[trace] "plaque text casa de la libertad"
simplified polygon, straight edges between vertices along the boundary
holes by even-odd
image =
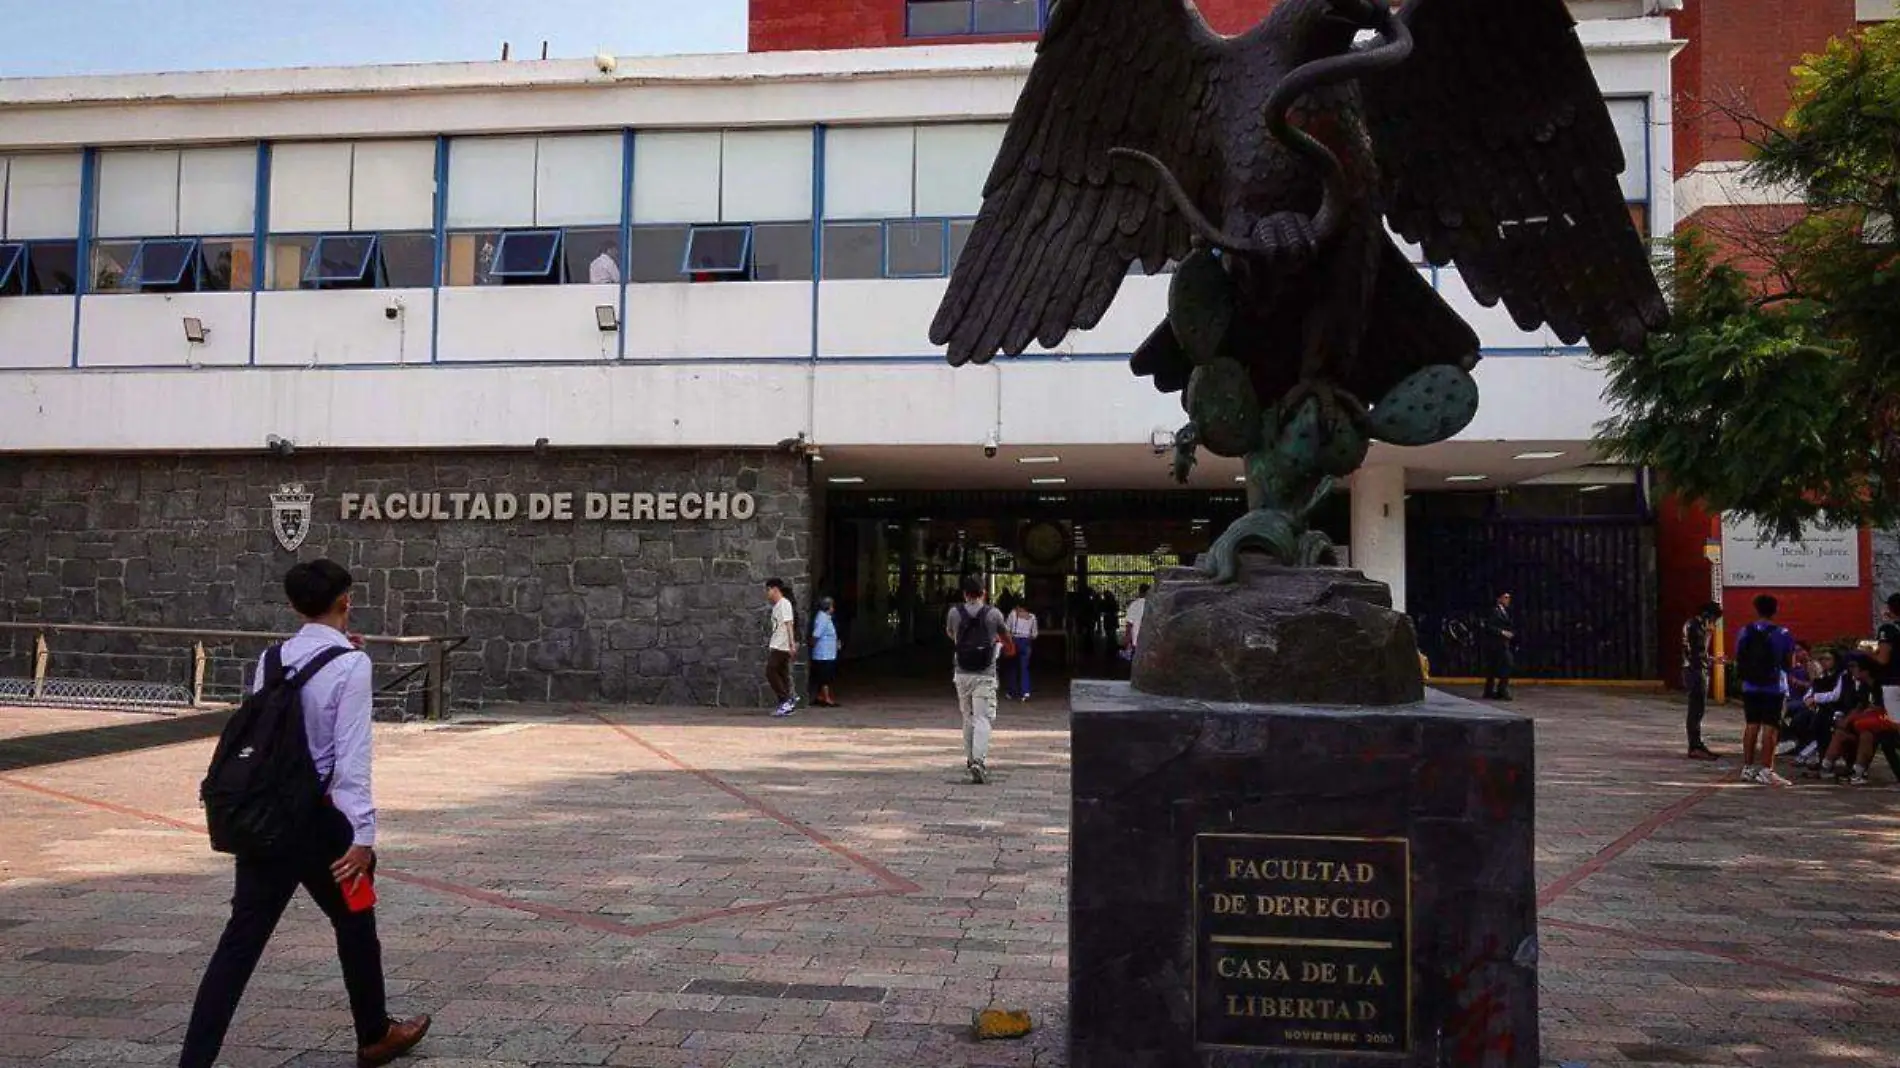
[[[1198,1044],[1205,1047],[1400,1054],[1410,1051],[1410,958],[1409,843],[1404,839],[1331,838],[1205,833],[1196,838],[1196,972],[1194,993]]]

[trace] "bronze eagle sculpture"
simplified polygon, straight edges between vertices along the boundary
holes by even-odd
[[[1283,0],[1251,31],[1230,39],[1210,29],[1189,0],[1057,0],[984,191],[984,202],[930,331],[953,365],[981,363],[1097,325],[1135,261],[1151,274],[1174,262],[1167,317],[1133,354],[1132,369],[1164,392],[1182,391],[1188,422],[1175,437],[1174,477],[1186,481],[1198,448],[1244,460],[1250,510],[1215,542],[1201,566],[1220,581],[1232,581],[1241,549],[1263,549],[1289,565],[1332,564],[1333,546],[1305,520],[1334,482],[1361,466],[1372,440],[1419,446],[1456,436],[1476,414],[1479,341],[1386,230],[1420,246],[1431,265],[1455,264],[1482,305],[1503,303],[1522,329],[1547,325],[1569,345],[1584,339],[1595,352],[1640,351],[1669,313],[1617,180],[1626,163],[1609,114],[1563,0],[1410,0],[1396,11],[1383,0]]]

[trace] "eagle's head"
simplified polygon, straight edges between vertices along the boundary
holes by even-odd
[[[1351,25],[1356,29],[1373,30],[1381,28],[1391,16],[1391,5],[1380,0],[1327,0],[1328,18]]]
[[[1390,0],[1292,0],[1276,7],[1269,21],[1278,24],[1281,39],[1292,46],[1303,61],[1341,53],[1348,50],[1360,32],[1380,30],[1389,25],[1392,15]]]

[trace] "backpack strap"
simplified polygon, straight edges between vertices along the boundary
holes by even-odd
[[[282,643],[268,647],[264,655],[262,669],[263,675],[259,689],[282,684],[285,673],[282,661]]]
[[[345,655],[361,651],[351,647],[331,646],[320,651],[309,659],[298,671],[294,677],[286,679],[284,684],[294,691],[298,691],[319,672],[335,660]]]

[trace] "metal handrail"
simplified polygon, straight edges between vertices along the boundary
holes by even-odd
[[[124,625],[0,621],[0,631],[35,632],[34,696],[38,698],[50,652],[43,637],[49,633],[67,633],[167,637],[193,640],[193,705],[200,705],[206,661],[204,641],[281,641],[291,636],[288,632],[128,626]],[[402,647],[426,647],[424,662],[411,666],[379,687],[379,691],[388,692],[422,672],[425,677],[425,713],[431,720],[443,719],[446,708],[447,655],[469,642],[466,635],[351,635],[363,644]]]

